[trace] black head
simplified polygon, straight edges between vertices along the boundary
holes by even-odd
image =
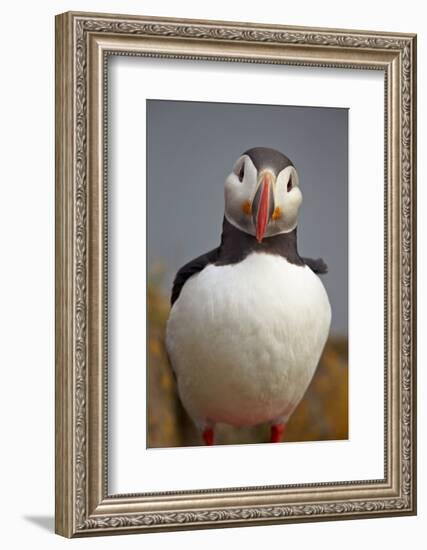
[[[244,152],[243,155],[247,155],[252,161],[259,174],[263,170],[268,169],[277,175],[284,169],[289,166],[294,166],[291,160],[281,152],[271,148],[263,147],[254,147]]]

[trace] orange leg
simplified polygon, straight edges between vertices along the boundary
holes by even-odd
[[[206,428],[202,433],[202,437],[205,444],[205,445],[209,445],[209,446],[214,444],[214,429],[212,428]]]
[[[276,424],[271,426],[271,437],[270,442],[273,443],[277,443],[282,441],[282,438],[285,431],[286,425],[287,424]]]

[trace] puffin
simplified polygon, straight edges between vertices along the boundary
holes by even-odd
[[[186,411],[199,430],[202,442],[207,445],[215,444],[215,424],[223,423],[238,427],[266,424],[270,425],[270,442],[277,443],[283,440],[286,424],[306,391],[315,372],[330,330],[331,308],[327,293],[319,277],[329,269],[323,260],[300,257],[297,246],[297,223],[302,197],[297,170],[291,160],[281,152],[267,147],[254,147],[244,152],[237,160],[225,181],[225,204],[221,239],[218,247],[197,257],[180,268],[174,279],[171,295],[171,308],[166,327],[166,351],[176,379],[179,397]]]

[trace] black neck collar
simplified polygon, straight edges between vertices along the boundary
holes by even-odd
[[[304,262],[297,252],[297,230],[296,228],[290,232],[264,238],[260,244],[254,236],[248,234],[242,231],[233,225],[224,217],[221,244],[219,250],[218,260],[214,262],[218,265],[225,265],[237,263],[243,260],[252,252],[262,252],[281,256],[291,263],[298,265],[304,265]]]

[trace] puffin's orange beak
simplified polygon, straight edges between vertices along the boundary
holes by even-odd
[[[274,210],[274,198],[272,189],[273,175],[269,172],[264,172],[261,177],[259,186],[254,198],[252,207],[254,223],[256,228],[256,238],[259,243],[263,240],[268,222]]]

